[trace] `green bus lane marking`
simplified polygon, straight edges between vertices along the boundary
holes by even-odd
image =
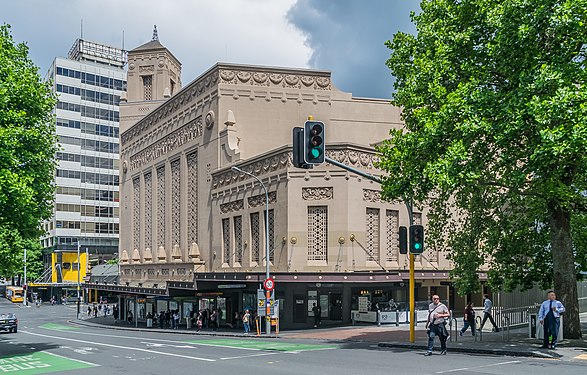
[[[339,347],[335,345],[313,344],[308,344],[292,343],[273,341],[248,340],[230,339],[207,339],[205,340],[198,340],[188,341],[189,343],[194,344],[214,346],[235,348],[239,349],[276,351],[291,352],[306,351],[330,349],[335,349]]]
[[[79,328],[71,326],[59,324],[51,323],[47,323],[39,326],[41,328],[52,330],[63,331],[74,330],[78,330]]]
[[[90,363],[71,359],[47,352],[37,352],[32,354],[22,355],[6,356],[0,357],[0,373],[12,373],[20,375],[32,375],[67,371],[77,369],[81,369],[98,366]]]

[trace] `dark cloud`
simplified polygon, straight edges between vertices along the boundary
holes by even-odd
[[[305,34],[307,44],[313,51],[308,64],[313,68],[332,71],[334,84],[341,90],[353,92],[353,96],[366,97],[389,98],[393,90],[393,78],[385,64],[390,52],[383,43],[392,38],[397,31],[415,33],[415,28],[409,17],[410,11],[418,11],[420,0],[365,0],[361,1],[351,0],[298,0],[296,4],[290,9],[287,16],[289,21]]]

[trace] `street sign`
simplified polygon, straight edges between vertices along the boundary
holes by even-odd
[[[274,279],[270,278],[266,278],[268,279],[265,279],[263,285],[266,291],[271,291],[275,288],[275,284]]]

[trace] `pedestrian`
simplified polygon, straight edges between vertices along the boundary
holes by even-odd
[[[210,324],[212,325],[213,331],[217,331],[218,327],[218,313],[216,309],[215,308],[212,312],[212,313],[210,316]]]
[[[450,313],[446,305],[440,302],[440,299],[438,295],[432,295],[432,302],[429,306],[429,312],[426,325],[428,337],[428,349],[425,355],[428,356],[432,355],[433,346],[435,337],[438,336],[441,344],[441,355],[446,355],[446,342],[449,335],[446,329],[446,322],[445,318],[449,317]]]
[[[197,331],[198,332],[200,332],[202,328],[203,324],[203,312],[199,310],[198,315],[196,319]]]
[[[251,316],[248,309],[246,309],[244,314],[242,318],[242,320],[244,332],[245,335],[248,335],[250,331],[250,322]]]
[[[163,310],[159,313],[158,320],[160,329],[163,329],[165,326],[165,313]]]
[[[88,317],[90,317],[92,312],[92,308],[91,305],[88,305],[88,308],[87,313]]]
[[[127,319],[128,323],[132,323],[133,319],[133,315],[131,310],[128,310],[127,317]]]
[[[464,324],[462,329],[460,330],[459,335],[462,336],[469,327],[471,328],[472,336],[476,336],[476,329],[475,324],[476,326],[475,317],[475,312],[473,308],[473,302],[469,302],[466,307],[464,311]]]
[[[118,315],[118,309],[117,305],[113,305],[112,312],[113,312],[113,316],[116,323],[119,318]]]
[[[557,342],[560,325],[560,314],[565,312],[565,307],[560,301],[556,300],[556,293],[552,290],[547,293],[547,299],[542,304],[539,310],[538,319],[543,326],[544,332],[543,344],[540,348],[545,348],[556,349]]]
[[[314,328],[317,328],[320,324],[321,326],[321,307],[315,303],[314,302],[312,310],[314,317]]]
[[[98,312],[97,306],[95,304],[93,307],[93,314],[96,319]]]
[[[484,325],[487,320],[488,319],[489,319],[493,326],[493,331],[495,332],[499,332],[499,329],[492,316],[492,310],[493,304],[488,294],[484,294],[483,301],[484,299],[484,307],[483,311],[484,315],[482,322],[479,329],[482,330]]]
[[[173,328],[175,329],[179,329],[179,328],[180,317],[179,310],[175,310],[173,314]]]

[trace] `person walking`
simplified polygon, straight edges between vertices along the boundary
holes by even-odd
[[[476,335],[476,329],[475,324],[476,326],[475,317],[475,312],[473,308],[473,302],[469,302],[466,307],[464,311],[464,324],[462,329],[460,330],[459,335],[462,336],[470,326],[473,337]]]
[[[246,309],[242,319],[244,332],[245,335],[248,335],[250,331],[250,322],[251,316],[248,309]]]
[[[314,304],[312,310],[314,317],[314,328],[317,328],[321,323],[321,307],[315,303]]]
[[[484,294],[483,300],[484,304],[484,308],[483,311],[484,315],[479,329],[482,330],[484,325],[487,320],[488,319],[489,319],[493,326],[493,331],[495,332],[499,332],[499,329],[492,316],[491,310],[492,311],[493,304],[488,294]]]
[[[449,335],[445,327],[446,323],[445,318],[449,317],[450,313],[446,305],[440,302],[440,299],[438,295],[432,295],[432,302],[429,306],[429,312],[426,325],[428,336],[428,349],[424,356],[431,356],[432,354],[434,343],[434,338],[438,335],[441,345],[441,355],[446,355],[447,348],[446,346],[446,342]]]
[[[556,300],[556,293],[552,290],[547,293],[547,299],[542,304],[539,310],[538,319],[543,326],[544,332],[543,344],[540,348],[545,348],[556,349],[557,342],[560,325],[560,314],[565,312],[565,307],[560,301]]]

